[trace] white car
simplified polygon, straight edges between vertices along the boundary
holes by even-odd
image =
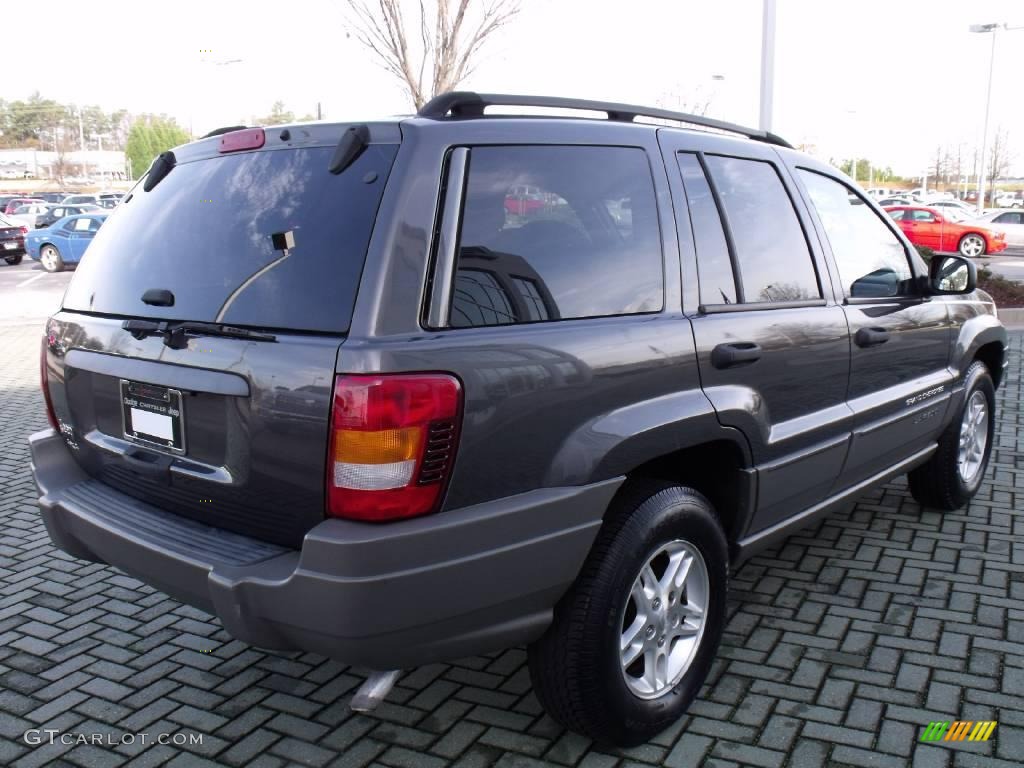
[[[976,215],[976,207],[955,199],[946,199],[942,198],[923,202],[923,204],[929,207],[937,208],[943,212],[956,211],[968,217],[972,217]]]
[[[37,229],[37,220],[49,210],[49,205],[41,203],[31,203],[19,207],[12,213],[6,217],[24,224],[30,229]]]
[[[65,197],[61,202],[61,204],[68,205],[91,204],[96,204],[98,199],[97,195],[91,194],[73,194]]]
[[[996,210],[984,214],[976,219],[979,222],[988,222],[1000,230],[1005,231],[1007,245],[1012,246],[1024,246],[1024,210],[1002,211]]]
[[[1006,208],[1021,207],[1024,203],[1024,202],[1013,193],[1007,192],[997,193],[994,203],[995,207],[1002,208]]]

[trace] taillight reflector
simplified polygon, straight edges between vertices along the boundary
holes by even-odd
[[[454,459],[462,401],[461,385],[453,376],[441,374],[398,374],[366,376],[340,376],[335,381],[327,487],[327,511],[330,516],[371,521],[384,521],[427,514],[436,511],[442,499]]]
[[[263,128],[250,128],[223,134],[220,139],[219,150],[222,153],[253,149],[257,149],[263,146],[265,142],[265,133]]]
[[[48,334],[44,334],[41,345],[40,360],[40,374],[41,386],[47,417],[51,427],[59,432],[59,426],[55,414],[48,384],[48,376],[47,353],[50,339]]]

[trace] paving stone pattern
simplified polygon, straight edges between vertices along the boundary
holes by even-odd
[[[543,715],[530,687],[523,648],[410,671],[374,717],[355,715],[345,705],[362,679],[358,671],[315,655],[266,653],[232,640],[213,620],[110,568],[76,561],[51,547],[37,513],[26,448],[26,435],[46,425],[37,385],[39,324],[0,326],[0,766],[311,766],[440,768],[447,765],[525,768],[544,764],[593,768],[652,766],[1019,766],[1024,758],[1024,465],[1020,402],[1022,334],[1012,334],[1012,362],[1002,394],[997,441],[988,480],[969,509],[947,515],[920,510],[901,479],[865,496],[850,513],[835,514],[744,566],[734,577],[725,642],[705,689],[684,720],[648,744],[625,751],[605,750],[561,729]],[[998,720],[991,741],[950,746],[917,743],[925,724],[937,719]],[[21,736],[30,727],[79,734],[109,734],[115,745],[26,745]],[[202,745],[153,745],[159,733],[202,735]],[[125,733],[150,734],[147,745],[115,743]]]

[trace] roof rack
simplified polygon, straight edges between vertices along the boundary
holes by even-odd
[[[558,97],[499,94],[483,94],[467,91],[454,91],[435,96],[416,113],[419,117],[438,119],[449,117],[483,117],[485,108],[491,106],[516,106],[570,109],[604,112],[609,120],[621,122],[632,122],[638,117],[670,120],[745,136],[751,139],[787,148],[793,148],[791,144],[775,134],[701,116],[662,109],[617,103]]]

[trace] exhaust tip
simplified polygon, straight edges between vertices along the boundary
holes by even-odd
[[[359,713],[369,713],[375,710],[391,691],[401,673],[401,670],[391,670],[387,671],[376,671],[372,672],[353,697],[349,705],[350,710]]]

